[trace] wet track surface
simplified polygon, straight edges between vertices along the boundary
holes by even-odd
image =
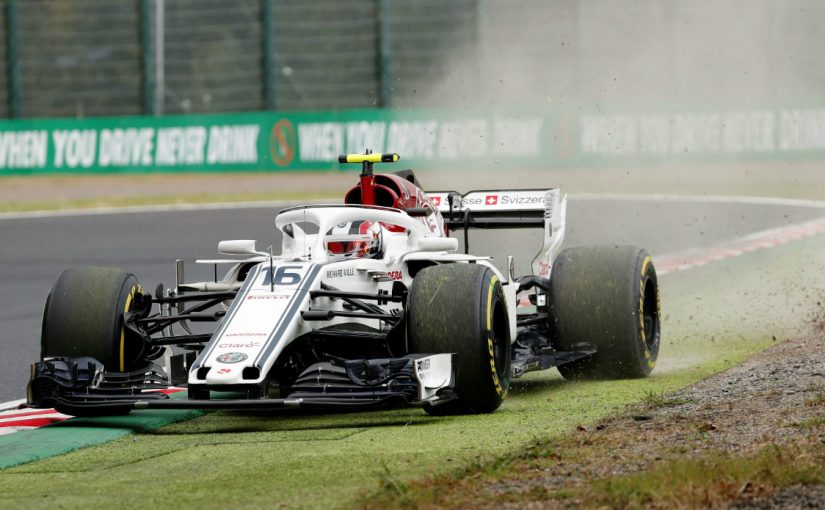
[[[216,257],[217,241],[224,239],[257,239],[259,249],[278,242],[273,223],[274,214],[271,208],[158,212],[0,220],[0,395],[0,402],[23,397],[30,363],[38,358],[40,320],[44,302],[53,281],[64,268],[82,265],[96,265],[120,267],[134,273],[147,290],[160,283],[173,284],[175,258],[187,260],[187,280],[202,280],[212,278],[212,266],[194,266],[193,259]],[[571,197],[568,211],[566,246],[605,243],[635,244],[646,247],[654,256],[712,245],[758,231],[825,216],[824,209],[779,205],[703,203],[668,200],[642,201]],[[516,256],[519,272],[523,272],[536,250],[537,235],[526,233],[509,234],[482,232],[471,236],[472,252],[479,254],[491,253],[499,259],[508,253]]]

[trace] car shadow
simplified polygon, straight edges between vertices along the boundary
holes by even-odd
[[[512,380],[510,384],[509,394],[512,396],[528,396],[535,393],[553,391],[571,383],[572,382],[559,378],[551,379],[520,379]]]
[[[429,416],[419,409],[408,408],[388,411],[369,412],[359,411],[335,412],[287,410],[281,411],[218,411],[210,413],[210,419],[187,423],[183,426],[159,428],[148,431],[150,435],[183,435],[209,433],[221,434],[228,433],[279,432],[356,430],[391,427],[411,427],[433,423],[441,418]]]
[[[184,435],[208,433],[277,432],[332,430],[346,430],[389,427],[406,427],[428,424],[444,418],[428,416],[423,410],[416,408],[365,412],[361,411],[346,411],[326,412],[318,410],[305,411],[295,410],[212,411],[204,414],[197,413],[184,417],[179,421],[165,424],[159,428],[156,424],[135,420],[138,414],[145,416],[155,411],[135,411],[131,415],[94,418],[75,418],[48,426],[53,427],[92,428],[111,428],[122,429],[137,433],[157,435]],[[211,416],[208,420],[191,420],[205,415]]]

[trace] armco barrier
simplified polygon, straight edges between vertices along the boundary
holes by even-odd
[[[360,152],[367,148],[400,153],[407,164],[416,167],[460,168],[473,167],[505,168],[509,165],[544,167],[691,160],[822,158],[825,154],[825,108],[798,108],[715,112],[584,113],[560,111],[453,112],[416,110],[360,110],[325,112],[272,112],[186,116],[0,121],[0,174],[315,170],[338,169],[337,155],[346,152]]]

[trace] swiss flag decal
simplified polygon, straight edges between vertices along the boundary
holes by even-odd
[[[436,197],[431,197],[431,201],[433,205],[437,207],[440,206],[441,198],[440,196],[434,196]]]
[[[485,201],[485,205],[497,205],[498,200],[498,196],[496,195],[487,195]]]

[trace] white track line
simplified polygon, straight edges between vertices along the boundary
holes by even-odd
[[[48,218],[66,216],[91,216],[117,214],[134,214],[164,212],[262,208],[326,202],[336,202],[331,199],[308,199],[306,200],[259,201],[224,202],[193,204],[175,204],[71,209],[39,211],[0,213],[0,220]],[[705,196],[685,195],[673,195],[601,194],[581,193],[583,194],[571,194],[570,198],[575,201],[586,201],[605,200],[639,202],[668,202],[733,204],[787,206],[825,209],[825,201],[766,197],[732,196],[710,195]]]
[[[17,409],[18,407],[26,402],[26,399],[21,399],[0,403],[0,412],[4,411]]]
[[[334,199],[316,199],[296,200],[258,201],[205,203],[197,204],[174,204],[116,207],[105,207],[36,211],[0,213],[0,221],[5,220],[49,218],[68,216],[93,216],[119,214],[134,214],[185,211],[267,208],[277,208],[285,206],[319,203],[334,203]]]
[[[817,200],[751,196],[703,195],[663,195],[619,194],[597,194],[583,193],[581,194],[571,194],[570,198],[577,201],[599,201],[606,200],[640,202],[671,202],[694,203],[729,204],[784,206],[825,209],[825,201]]]

